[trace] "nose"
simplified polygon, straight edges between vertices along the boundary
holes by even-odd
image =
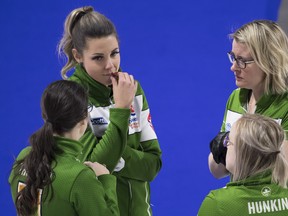
[[[108,58],[106,64],[105,69],[107,69],[108,70],[113,68],[114,67],[113,62],[111,58]]]
[[[238,66],[236,61],[233,61],[233,62],[230,68],[232,72],[236,72],[235,71],[240,69]]]

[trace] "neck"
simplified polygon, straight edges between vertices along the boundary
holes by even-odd
[[[75,129],[77,128],[73,128],[72,130],[63,134],[63,137],[74,140],[79,140],[80,139],[79,134],[79,132]]]
[[[252,90],[252,91],[251,95],[250,100],[253,96],[256,102],[261,98],[261,97],[264,93],[264,88],[262,84],[260,84],[260,85],[253,89]]]
[[[74,127],[71,131],[63,133],[64,134],[60,134],[54,133],[55,136],[58,136],[74,140],[78,141],[81,137],[81,135],[79,138],[79,133]]]
[[[256,103],[259,99],[260,99],[263,94],[264,93],[259,93],[252,91],[250,98],[250,100],[248,101],[255,100]]]
[[[250,113],[255,113],[256,107],[256,101],[252,93],[249,100],[249,101],[247,105],[247,112]]]
[[[78,141],[83,135],[87,127],[88,121],[88,116],[87,118],[82,120],[76,124],[76,126],[69,131],[62,134],[61,136],[66,138]],[[57,135],[59,135],[58,133]]]

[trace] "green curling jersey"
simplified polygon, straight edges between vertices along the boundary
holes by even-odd
[[[220,189],[211,191],[206,197],[203,202],[198,212],[198,216],[248,216],[252,215],[259,216],[288,216],[288,189],[283,188],[271,182],[271,172],[266,171],[242,181],[232,182],[228,183],[225,188]]]
[[[133,103],[130,108],[130,115],[126,125],[117,127],[118,130],[126,131],[127,139],[123,139],[124,135],[112,133],[113,121],[111,121],[111,112],[114,106],[113,95],[111,87],[105,86],[91,78],[81,66],[77,65],[74,74],[68,79],[78,82],[89,90],[89,100],[93,106],[90,116],[91,122],[91,130],[86,132],[81,140],[84,144],[83,154],[78,158],[81,160],[87,160],[96,161],[106,164],[110,171],[113,171],[118,162],[121,157],[125,160],[125,166],[119,171],[112,172],[117,178],[117,191],[120,214],[124,216],[150,216],[152,213],[150,202],[150,186],[149,182],[155,178],[159,171],[162,165],[161,158],[161,151],[156,134],[153,127],[149,107],[146,98],[139,82],[138,87]]]
[[[54,174],[53,176],[52,189],[47,190],[47,187],[43,188],[39,188],[38,192],[39,202],[36,215],[47,216],[65,216],[63,215],[76,216],[97,216],[120,215],[118,207],[116,191],[116,178],[112,175],[102,175],[97,178],[92,170],[81,162],[76,157],[82,149],[82,144],[79,142],[61,137],[55,137],[57,147],[60,151],[56,155],[55,160],[52,164]],[[18,191],[25,187],[26,175],[26,171],[22,170],[20,173],[13,169],[9,178],[13,200],[15,202]],[[23,159],[30,152],[31,146],[23,149],[17,158],[17,160]]]
[[[285,131],[288,140],[288,93],[280,95],[263,95],[257,103],[255,113],[275,119],[282,127]],[[243,114],[247,112],[247,107],[249,95],[251,94],[251,90],[243,89],[239,88],[234,90],[230,96],[227,102],[224,117],[223,123],[220,131],[230,131],[231,128],[234,122],[236,122]]]

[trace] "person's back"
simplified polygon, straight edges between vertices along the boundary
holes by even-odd
[[[284,216],[288,215],[288,190],[274,183],[271,183],[271,172],[265,172],[260,174],[242,181],[228,183],[226,187],[216,190],[211,191],[207,196],[205,200],[202,204],[204,206],[200,210],[198,214],[200,216],[246,216],[251,215],[280,216]]]
[[[288,163],[285,154],[285,132],[281,127],[274,119],[257,114],[244,114],[241,118],[234,123],[229,134],[228,132],[223,140],[223,146],[227,149],[226,160],[226,168],[231,174],[231,182],[227,184],[225,188],[211,191],[204,200],[198,212],[198,216],[223,216],[221,215],[242,216],[250,215],[281,216],[288,215],[288,191],[287,187],[288,181]]]
[[[56,156],[55,160],[57,163],[52,163],[53,168],[53,176],[52,189],[45,187],[44,191],[39,189],[38,198],[41,203],[38,206],[38,210],[43,216],[48,215],[103,215],[109,215],[109,212],[101,212],[102,206],[97,210],[96,205],[106,205],[106,203],[99,203],[99,199],[97,197],[105,196],[101,183],[96,179],[95,174],[92,170],[83,164],[78,162],[75,158],[76,154],[71,153],[70,149],[72,146],[66,145],[71,143],[71,140],[67,140],[64,148],[69,149]],[[15,200],[18,190],[25,187],[26,177],[25,172],[21,173],[24,175],[16,175],[12,172],[9,179],[13,200]],[[105,177],[107,187],[115,188],[116,182],[114,176],[110,175]],[[24,158],[29,152],[31,148],[27,146],[18,156],[17,160]],[[73,151],[78,154],[80,143],[78,145],[78,149],[74,146],[72,147],[78,151]],[[81,205],[81,199],[85,201],[85,206]],[[76,141],[73,145],[77,144]],[[95,206],[92,209],[91,206]],[[100,176],[99,178],[104,178]],[[109,183],[106,181],[109,180]]]
[[[94,215],[119,215],[119,211],[116,193],[116,176],[110,175],[106,167],[98,163],[85,162],[86,167],[77,157],[81,152],[83,148],[83,144],[79,141],[86,129],[88,124],[88,98],[86,90],[75,82],[62,80],[50,84],[43,93],[41,102],[42,116],[44,120],[44,124],[40,129],[30,136],[30,142],[31,146],[26,148],[21,151],[17,158],[10,175],[9,180],[12,195],[18,215],[81,215],[85,216]],[[91,166],[92,170],[86,166]]]

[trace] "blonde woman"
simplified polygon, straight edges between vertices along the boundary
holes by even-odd
[[[230,132],[226,136],[223,143],[227,147],[226,164],[226,168],[232,175],[232,181],[224,188],[212,191],[207,195],[202,204],[199,211],[198,216],[207,216],[236,215],[246,216],[255,214],[262,215],[284,216],[288,215],[288,191],[287,187],[288,179],[288,163],[285,157],[284,147],[285,133],[279,124],[273,119],[257,114],[244,114],[241,118],[234,123]]]
[[[232,50],[227,54],[232,65],[231,70],[235,77],[235,81],[238,88],[232,92],[227,102],[221,132],[210,142],[209,166],[211,173],[217,178],[221,178],[230,174],[225,167],[225,159],[226,149],[223,145],[223,140],[226,134],[231,128],[236,120],[240,118],[245,113],[256,113],[273,118],[280,124],[286,132],[288,129],[288,96],[287,92],[288,88],[288,40],[285,32],[281,29],[277,23],[269,20],[256,20],[242,26],[231,35],[232,41]]]

